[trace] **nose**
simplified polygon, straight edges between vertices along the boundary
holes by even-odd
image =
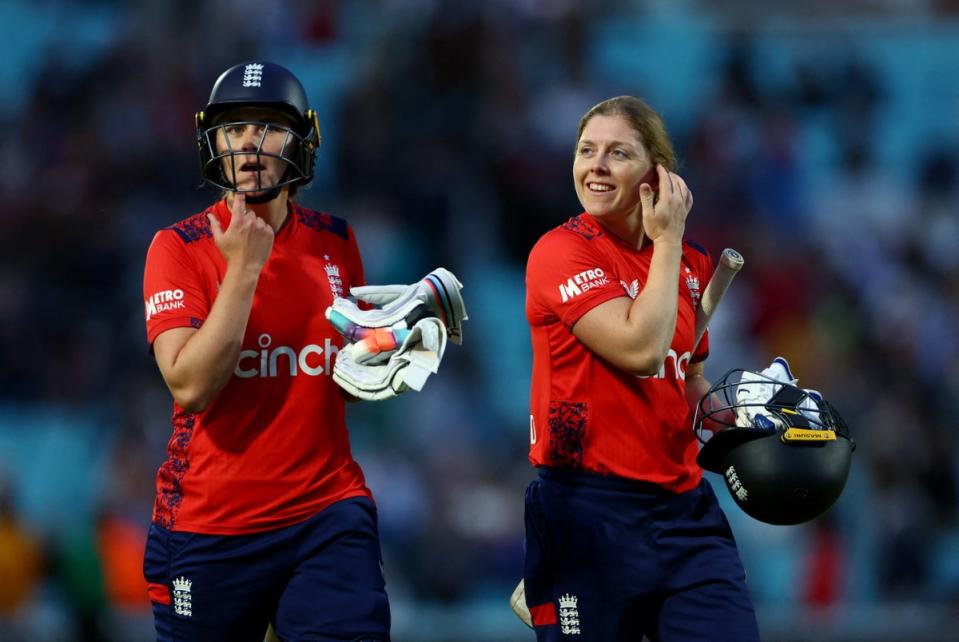
[[[240,141],[240,149],[245,152],[255,152],[258,147],[259,138],[254,127],[247,126],[244,131]]]
[[[609,173],[606,154],[602,153],[598,153],[593,158],[590,167],[590,171],[594,173],[604,175]]]
[[[228,133],[227,137],[229,145],[234,152],[256,152],[258,148],[261,136],[256,127],[250,124],[246,124],[236,130]]]

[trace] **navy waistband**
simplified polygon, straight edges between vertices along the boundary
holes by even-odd
[[[638,493],[659,496],[677,496],[674,492],[652,482],[629,479],[617,476],[605,475],[586,471],[539,467],[538,472],[540,478],[553,482],[576,485],[581,485],[610,490]]]

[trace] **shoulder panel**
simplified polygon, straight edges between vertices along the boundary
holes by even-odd
[[[584,220],[583,214],[572,218],[560,226],[560,229],[564,229],[572,232],[582,237],[587,240],[591,240],[600,237],[604,234],[601,229]]]
[[[207,215],[212,210],[205,210],[205,211],[194,215],[165,228],[175,231],[186,244],[206,238],[212,237],[212,233]]]
[[[345,240],[349,240],[348,226],[344,219],[322,212],[318,212],[293,204],[293,210],[294,214],[301,223],[307,227],[319,231],[327,231],[337,235]]]
[[[693,249],[708,257],[709,255],[708,251],[704,247],[697,243],[689,240],[684,240],[685,243]]]

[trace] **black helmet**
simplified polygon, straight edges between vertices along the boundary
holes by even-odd
[[[698,403],[694,419],[694,429],[703,446],[697,460],[703,469],[723,475],[730,494],[742,510],[759,521],[779,525],[791,525],[809,521],[828,510],[841,495],[847,480],[855,445],[843,420],[835,408],[814,391],[805,390],[752,371],[733,369],[726,373]],[[766,386],[761,402],[755,402],[756,395],[737,394],[737,388],[750,385]],[[712,437],[707,439],[704,435],[714,428]]]
[[[300,81],[286,68],[269,62],[240,63],[224,71],[214,84],[207,106],[195,115],[202,179],[222,189],[235,190],[235,185],[224,170],[223,159],[232,157],[241,150],[216,151],[216,130],[230,124],[221,119],[224,113],[239,107],[263,107],[278,110],[291,120],[292,128],[272,123],[268,127],[285,133],[287,137],[279,154],[264,153],[261,148],[265,135],[260,140],[255,153],[278,158],[288,164],[280,183],[264,187],[271,193],[267,201],[279,193],[279,188],[286,184],[298,185],[312,181],[316,150],[320,142],[320,132],[316,112],[308,107],[306,93]],[[253,189],[244,191],[262,191],[262,189]]]

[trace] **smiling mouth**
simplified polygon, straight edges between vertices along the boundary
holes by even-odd
[[[612,185],[601,183],[590,182],[585,185],[589,191],[593,193],[607,193],[612,191],[616,188]]]

